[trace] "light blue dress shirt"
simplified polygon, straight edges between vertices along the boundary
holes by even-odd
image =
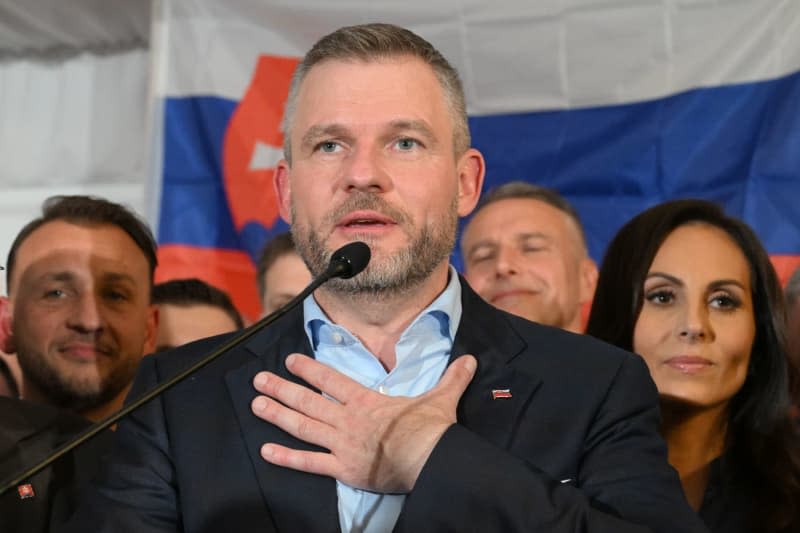
[[[401,335],[396,347],[396,367],[388,374],[376,357],[348,330],[331,322],[311,296],[304,301],[305,328],[316,359],[353,379],[364,386],[387,395],[413,397],[421,395],[433,388],[439,381],[447,365],[456,331],[461,317],[461,288],[456,271],[450,266],[448,286],[427,308],[423,310]],[[383,533],[392,530],[400,514],[405,498],[403,494],[381,494],[353,488],[337,481],[338,510],[341,530],[345,533]]]

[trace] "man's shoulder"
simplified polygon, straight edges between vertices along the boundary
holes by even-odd
[[[481,336],[496,349],[513,351],[517,354],[502,354],[513,356],[509,361],[515,367],[539,373],[564,373],[577,372],[581,375],[591,372],[605,373],[612,372],[627,363],[635,365],[644,364],[634,354],[588,335],[575,333],[534,322],[498,309],[482,300],[469,286],[465,285],[462,298],[465,314],[462,318],[462,335],[467,339],[474,339]]]
[[[593,363],[604,364],[610,363],[619,364],[636,356],[630,352],[586,334],[575,333],[558,328],[532,322],[514,315],[506,314],[510,325],[531,348],[541,353],[550,355],[559,354],[561,362],[565,364],[572,363],[589,364]]]
[[[646,366],[641,358],[632,353],[588,335],[575,333],[525,320],[510,314],[507,318],[512,329],[518,333],[525,345],[525,350],[510,362],[513,366],[549,381],[563,384],[566,389],[571,385],[580,386],[602,387],[618,379],[619,374],[631,374],[648,382],[649,375]]]

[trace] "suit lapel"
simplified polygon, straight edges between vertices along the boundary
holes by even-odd
[[[302,309],[297,309],[275,324],[274,328],[253,338],[246,347],[255,355],[252,361],[228,373],[226,381],[260,489],[278,531],[340,531],[335,480],[270,465],[260,455],[260,447],[268,441],[296,449],[319,450],[264,422],[251,413],[250,404],[256,394],[251,381],[260,370],[269,370],[288,380],[307,385],[289,373],[284,364],[285,357],[291,352],[312,353],[302,326]],[[541,382],[538,378],[517,371],[508,363],[528,348],[503,315],[480,299],[462,279],[462,319],[457,332],[450,360],[469,352],[478,358],[478,371],[459,403],[457,416],[459,423],[501,448],[508,448],[514,439],[514,430]],[[510,398],[501,393],[493,399],[493,392],[508,389]]]
[[[478,360],[478,368],[472,382],[465,392],[459,404],[457,414],[459,423],[500,447],[509,448],[514,439],[519,419],[524,413],[541,382],[539,378],[517,371],[510,362],[527,348],[527,344],[523,341],[511,326],[504,315],[481,300],[462,279],[462,319],[457,332],[450,360],[466,353],[472,353]]]
[[[301,441],[253,415],[250,408],[251,401],[257,394],[251,382],[256,373],[263,370],[268,370],[290,381],[309,386],[289,373],[284,364],[285,358],[290,352],[312,353],[302,326],[302,310],[298,309],[277,323],[276,327],[256,336],[246,346],[255,355],[251,362],[228,373],[226,379],[236,414],[254,471],[263,496],[278,531],[339,531],[338,506],[335,480],[276,466],[265,461],[260,454],[261,445],[270,442],[297,449],[325,451],[320,448]]]

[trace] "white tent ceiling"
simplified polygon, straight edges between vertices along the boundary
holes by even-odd
[[[29,57],[33,55],[60,55],[90,51],[101,53],[123,49],[142,48],[147,46],[150,23],[150,0],[0,0],[0,57]]]
[[[0,263],[20,227],[36,215],[43,200],[52,194],[96,194],[127,204],[143,214],[147,214],[148,159],[147,155],[150,126],[149,77],[150,61],[148,51],[152,4],[150,0],[0,0],[0,162]]]

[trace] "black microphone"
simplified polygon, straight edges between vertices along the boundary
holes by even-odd
[[[371,252],[369,246],[360,241],[356,241],[341,247],[333,253],[328,267],[326,271],[321,277],[327,275],[329,279],[336,277],[347,279],[351,278],[362,271],[367,265],[371,257]]]
[[[371,256],[370,248],[364,242],[356,241],[343,246],[333,253],[327,269],[310,283],[303,291],[283,306],[240,332],[199,361],[191,365],[169,380],[162,383],[118,411],[93,425],[55,450],[43,460],[0,485],[0,495],[36,474],[69,452],[108,428],[129,414],[198,370],[209,364],[223,354],[236,347],[262,330],[296,306],[321,285],[335,277],[347,279],[355,276],[366,268]]]

